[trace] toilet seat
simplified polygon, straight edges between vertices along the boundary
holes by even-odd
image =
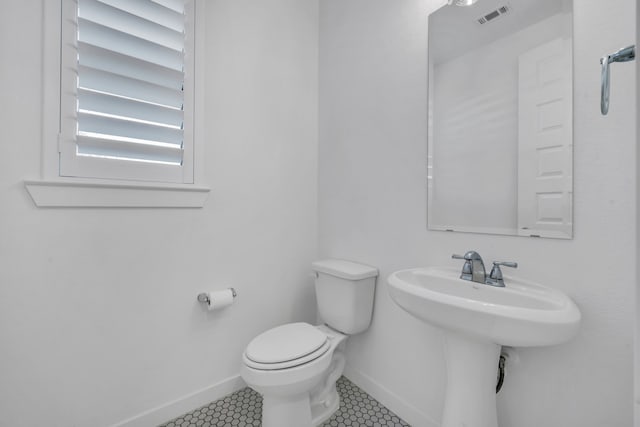
[[[266,331],[259,335],[250,342],[243,355],[244,364],[254,369],[263,370],[278,370],[296,367],[312,361],[318,358],[328,351],[331,345],[328,335],[317,328],[309,324],[301,322],[286,324]]]

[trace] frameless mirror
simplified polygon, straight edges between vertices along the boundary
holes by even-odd
[[[572,0],[479,0],[469,7],[444,6],[429,16],[428,225],[430,229],[539,237],[572,238],[572,125],[573,121],[572,62]]]

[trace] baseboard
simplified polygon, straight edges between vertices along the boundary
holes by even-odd
[[[143,412],[137,415],[115,424],[111,427],[146,427],[157,426],[179,416],[223,397],[247,386],[240,376],[236,375],[212,385],[179,398],[175,400]]]
[[[427,415],[408,403],[391,391],[367,375],[352,366],[347,364],[343,375],[389,409],[413,427],[438,427],[441,425]]]
[[[240,376],[236,375],[167,403],[151,409],[112,425],[111,427],[149,427],[156,426],[230,394],[247,386]],[[367,375],[347,364],[344,372],[344,376],[403,419],[413,427],[439,427],[438,423],[428,416]]]

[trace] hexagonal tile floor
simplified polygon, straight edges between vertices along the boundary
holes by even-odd
[[[244,427],[261,426],[261,420],[262,400],[261,395],[247,387],[234,393],[166,423],[159,427],[224,427],[231,426]],[[337,389],[341,399],[340,407],[329,420],[322,424],[322,427],[409,427],[409,425],[346,378],[342,376],[337,382]]]

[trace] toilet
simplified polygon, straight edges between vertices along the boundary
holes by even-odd
[[[329,259],[312,263],[312,269],[315,273],[315,288],[319,314],[323,324],[316,326],[301,322],[282,325],[266,331],[254,338],[247,346],[242,356],[241,376],[247,384],[263,396],[262,427],[308,427],[317,426],[328,419],[340,406],[335,384],[345,368],[344,349],[347,337],[368,330],[372,316],[377,268],[345,260]]]

